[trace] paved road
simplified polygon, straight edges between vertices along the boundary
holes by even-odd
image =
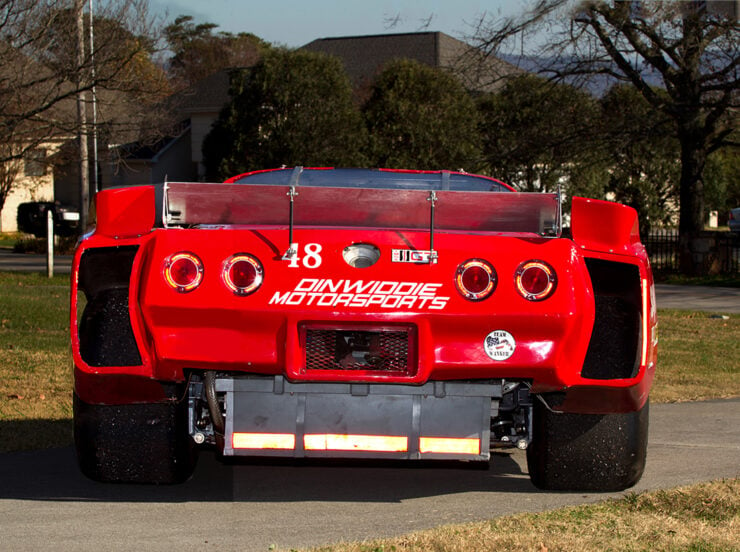
[[[711,287],[697,286],[681,286],[661,284],[656,284],[656,299],[658,308],[708,311],[722,313],[740,313],[740,288]]]
[[[266,552],[273,543],[281,550],[340,541],[395,535],[448,523],[481,520],[523,511],[539,511],[565,505],[596,501],[619,494],[549,493],[536,490],[528,480],[524,452],[496,455],[488,471],[468,469],[462,465],[335,463],[282,464],[268,461],[225,465],[204,454],[193,478],[183,486],[156,487],[97,484],[84,479],[77,471],[71,448],[44,451],[0,455],[0,503],[1,549],[24,551],[73,549],[81,551],[116,550],[234,550]],[[717,478],[740,476],[740,399],[652,406],[648,459],[645,476],[634,490],[664,488]]]
[[[40,272],[46,272],[47,268],[46,261],[46,255],[28,254],[14,254],[8,249],[0,248],[0,271]],[[54,257],[55,270],[55,274],[69,274],[71,269],[72,259],[72,255],[58,255]]]

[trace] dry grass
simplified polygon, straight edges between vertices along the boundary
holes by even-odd
[[[69,300],[68,277],[58,277],[51,280],[35,274],[0,274],[0,363],[3,373],[0,383],[0,451],[8,451],[66,445],[71,442],[71,407],[72,373],[67,332],[68,325],[67,316]]]
[[[545,552],[588,551],[685,551],[726,552],[740,550],[740,479],[709,482],[671,490],[663,490],[639,494],[629,493],[623,498],[610,500],[597,504],[563,508],[538,514],[520,514],[490,521],[448,526],[394,538],[357,543],[346,543],[310,549],[314,552],[398,552],[425,551],[463,552],[496,550]]]
[[[652,403],[685,401],[732,397],[740,395],[740,316],[731,314],[727,320],[707,313],[661,310],[658,315],[659,325],[658,366],[651,396]]]

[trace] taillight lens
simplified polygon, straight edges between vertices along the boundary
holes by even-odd
[[[234,293],[238,295],[249,295],[259,288],[263,280],[263,268],[259,260],[251,254],[241,253],[233,256],[226,261],[223,271],[223,280],[227,287]]]
[[[473,301],[480,301],[485,299],[491,295],[496,288],[497,280],[497,276],[495,270],[487,261],[480,259],[470,259],[459,265],[456,272],[455,283],[458,290],[466,299]]]
[[[515,285],[518,292],[526,299],[532,301],[541,301],[551,296],[555,289],[557,284],[557,278],[554,269],[548,264],[542,261],[536,260],[532,260],[523,263],[519,266],[515,274]]]
[[[170,286],[179,292],[184,293],[190,292],[198,287],[202,281],[203,277],[203,265],[200,259],[194,254],[187,252],[182,252],[170,256],[165,260],[164,275],[165,279]]]

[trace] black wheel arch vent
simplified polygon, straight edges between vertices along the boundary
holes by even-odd
[[[595,322],[581,374],[585,378],[604,380],[632,378],[636,376],[640,365],[641,324],[641,292],[639,268],[635,265],[597,259],[586,258],[585,262],[592,282],[595,300]]]
[[[79,272],[79,290],[85,294],[86,302],[79,324],[80,352],[82,358],[88,365],[97,367],[112,366],[139,366],[142,362],[132,329],[129,310],[129,285],[133,265],[138,246],[94,248],[85,251],[81,258]]]

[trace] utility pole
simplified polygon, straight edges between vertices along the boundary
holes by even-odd
[[[98,147],[97,110],[96,77],[95,71],[94,42],[94,0],[89,0],[89,32],[91,73],[92,85],[91,91],[92,97],[92,125],[93,147],[93,194],[97,194],[100,189],[99,176]]]
[[[78,44],[77,59],[78,70],[77,79],[78,92],[77,97],[77,104],[79,131],[78,131],[80,155],[79,160],[80,179],[79,202],[80,219],[79,224],[80,233],[84,234],[87,230],[89,195],[90,184],[89,179],[89,167],[87,133],[86,100],[86,93],[83,89],[85,82],[85,51],[84,0],[75,0],[75,12],[77,24],[77,40]]]

